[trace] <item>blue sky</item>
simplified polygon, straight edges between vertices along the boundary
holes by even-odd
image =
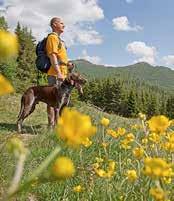
[[[0,5],[1,15],[5,15],[11,29],[13,30],[19,20],[21,24],[26,25],[32,29],[35,37],[39,40],[47,34],[49,29],[48,25],[51,17],[56,16],[61,16],[67,25],[63,37],[65,40],[68,47],[68,52],[70,59],[84,58],[94,63],[107,65],[120,66],[124,66],[143,61],[147,62],[155,66],[160,65],[166,66],[174,68],[174,28],[173,24],[174,14],[173,10],[174,6],[174,0],[89,0],[75,0],[77,1],[69,0],[50,0],[49,2],[45,0],[39,1],[29,0],[8,0],[4,1],[0,0]]]

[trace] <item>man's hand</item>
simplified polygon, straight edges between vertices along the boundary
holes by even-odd
[[[63,79],[63,76],[60,71],[59,71],[57,75],[57,79],[61,81],[63,81],[64,77]]]

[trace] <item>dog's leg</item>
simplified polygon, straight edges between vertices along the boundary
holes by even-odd
[[[57,123],[57,121],[59,117],[59,109],[58,108],[54,108],[55,115],[54,116],[54,127]]]
[[[17,128],[19,133],[23,132],[22,131],[22,124],[25,118],[28,116],[34,111],[36,103],[35,100],[34,95],[33,97],[30,93],[29,95],[26,95],[22,97],[21,102],[21,110],[18,117],[17,124]]]
[[[22,95],[21,102],[21,106],[20,111],[18,116],[17,125],[17,129],[19,133],[21,133],[22,121],[22,116],[24,109],[24,98]]]
[[[61,116],[63,110],[67,105],[68,107],[68,105],[70,101],[70,94],[66,94],[62,104],[59,110],[59,116]]]
[[[22,124],[25,118],[31,114],[34,110],[35,109],[35,105],[32,105],[32,108],[31,106],[25,107],[24,108],[23,112],[20,117],[21,118],[18,118],[17,124],[18,132],[21,133],[22,129]]]

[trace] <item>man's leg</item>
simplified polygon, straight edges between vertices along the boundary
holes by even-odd
[[[57,119],[59,118],[59,110],[61,109],[55,108],[54,109],[54,125],[58,124],[57,123]],[[56,83],[56,84],[59,88],[60,87],[63,81],[64,80],[58,80],[57,78]]]
[[[48,119],[48,126],[53,127],[55,126],[55,113],[54,108],[49,106],[50,105],[47,105],[47,109]],[[56,84],[56,78],[57,77],[48,75],[47,80],[48,78],[48,83],[49,85],[53,85]]]

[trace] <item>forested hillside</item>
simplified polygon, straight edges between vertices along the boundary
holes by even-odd
[[[122,77],[127,80],[128,79],[133,79],[140,80],[149,84],[150,85],[154,85],[164,89],[168,91],[173,91],[174,89],[174,71],[169,68],[165,67],[162,67],[158,66],[154,67],[147,63],[143,62],[132,65],[121,67],[108,67],[101,65],[96,65],[91,63],[84,60],[76,60],[75,62],[79,71],[82,72],[90,78],[95,78],[116,77]]]

